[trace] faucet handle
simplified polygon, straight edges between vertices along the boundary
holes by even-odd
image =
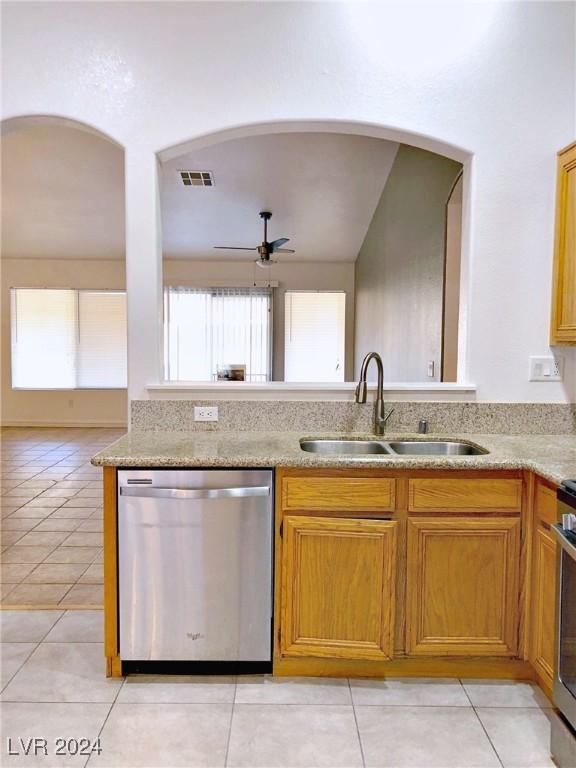
[[[393,407],[383,418],[382,423],[385,424],[393,413],[394,413],[395,409]]]

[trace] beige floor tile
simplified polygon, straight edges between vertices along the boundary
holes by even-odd
[[[10,583],[4,584],[0,583],[0,603],[5,603],[11,592],[14,588],[16,584]]]
[[[504,768],[556,768],[550,756],[550,719],[557,716],[550,710],[542,710],[533,706],[518,708],[478,708],[477,713],[496,750]]]
[[[52,514],[57,510],[53,507],[35,507],[23,506],[12,512],[10,516],[12,518],[33,518],[42,519]]]
[[[87,605],[102,606],[104,598],[103,586],[94,584],[75,584],[66,595],[63,599],[60,604],[64,607],[75,604],[80,605]]]
[[[159,704],[115,703],[102,732],[102,743],[107,745],[100,756],[93,755],[88,762],[89,768],[108,766],[119,768],[126,766],[164,768],[191,767],[216,768],[224,765],[230,724],[231,706],[227,704]]]
[[[103,496],[103,492],[101,487],[97,488],[88,488],[78,491],[76,498],[95,498],[101,500]]]
[[[11,516],[10,517],[3,519],[0,526],[3,531],[16,530],[26,532],[36,527],[41,522],[37,519],[21,518],[15,518]]]
[[[474,707],[533,707],[552,708],[552,704],[538,687],[532,683],[502,680],[461,680],[464,688]]]
[[[19,546],[50,546],[53,548],[59,545],[69,536],[69,532],[41,531],[36,529],[25,534],[18,543]]]
[[[97,547],[101,547],[103,543],[103,537],[101,533],[81,532],[76,531],[69,535],[62,544],[62,546],[89,547],[93,546]]]
[[[150,676],[144,677],[140,676],[129,677],[120,692],[117,701],[123,703],[196,703],[200,704],[219,703],[233,703],[236,681],[235,677],[214,676],[195,677],[189,676],[180,676],[176,678],[168,676]]]
[[[65,497],[49,497],[42,494],[28,502],[27,502],[26,506],[31,507],[50,507],[57,508],[66,503],[68,499]]]
[[[35,532],[53,531],[64,532],[71,532],[77,529],[81,521],[77,519],[58,518],[54,518],[51,516],[39,522],[34,529]]]
[[[104,579],[103,564],[99,563],[92,563],[79,578],[78,580],[80,584],[103,584]]]
[[[121,680],[106,678],[103,645],[99,643],[43,643],[38,647],[5,689],[2,695],[2,701],[67,702],[113,702],[122,684]]]
[[[37,645],[36,643],[0,643],[0,687],[3,689],[21,667],[28,658]]]
[[[0,642],[41,642],[64,613],[59,610],[24,611],[15,611],[5,610],[0,612]]]
[[[308,678],[304,677],[296,678],[263,676],[239,677],[236,690],[235,702],[242,704],[283,704],[322,705],[352,705],[351,696],[347,679]]]
[[[64,498],[65,499],[71,498],[73,496],[79,491],[75,488],[67,488],[53,487],[48,490],[46,490],[41,494],[40,498],[49,499],[55,498],[60,499]]]
[[[48,740],[49,755],[25,756],[21,754],[14,756],[3,755],[2,765],[6,768],[58,768],[63,765],[72,768],[84,766],[87,758],[80,755],[67,758],[57,758],[54,753],[55,738],[79,736],[95,741],[110,710],[110,703],[83,704],[33,703],[3,703],[3,733],[4,739],[12,738],[16,744],[20,737],[25,741],[30,738],[38,737]]]
[[[8,548],[2,555],[2,561],[5,563],[41,563],[53,550],[55,546],[21,546],[17,544]]]
[[[84,563],[88,565],[92,563],[102,550],[98,547],[57,547],[46,559],[45,563]]]
[[[349,768],[362,765],[362,758],[352,706],[259,705],[237,704],[234,708],[228,755],[228,765],[250,768],[302,767],[315,768],[326,766]]]
[[[66,611],[45,638],[44,642],[73,642],[77,643],[86,642],[93,642],[102,643],[104,635],[103,623],[104,615],[102,610],[75,610],[73,611]]]
[[[60,507],[52,512],[51,516],[56,518],[81,519],[85,519],[89,518],[94,510],[90,508],[79,507],[79,508]]]
[[[32,564],[0,563],[0,583],[5,584],[18,584],[27,576],[32,572],[35,567],[36,566]]]
[[[77,495],[67,500],[64,506],[67,507],[79,507],[94,508],[98,506],[97,499],[93,498],[83,498]]]
[[[99,519],[88,519],[81,523],[78,527],[77,532],[94,532],[103,533],[103,520],[101,515],[97,515]]]
[[[15,586],[8,596],[5,601],[5,605],[13,606],[28,605],[34,606],[51,604],[58,605],[70,589],[73,584],[38,584],[22,583]]]
[[[459,680],[449,679],[407,678],[401,679],[389,678],[385,680],[351,679],[350,684],[354,705],[421,706],[458,706],[471,707],[470,702]]]
[[[33,571],[24,578],[24,583],[45,584],[74,584],[82,575],[86,568],[86,564],[48,564],[44,563],[35,567]]]
[[[2,563],[41,563],[51,553],[54,548],[53,546],[22,547],[18,544],[15,544],[2,553]]]
[[[11,530],[2,530],[0,533],[0,546],[9,546],[21,540],[26,533],[25,531]]]
[[[499,760],[473,709],[464,707],[356,706],[355,710],[366,766],[370,767],[391,768],[499,768]]]

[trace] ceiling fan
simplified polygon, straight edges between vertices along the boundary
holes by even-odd
[[[217,246],[213,248],[220,249],[235,250],[258,251],[259,257],[255,263],[261,267],[267,267],[276,262],[270,257],[275,253],[295,253],[295,250],[283,248],[281,247],[290,240],[287,238],[280,238],[270,242],[267,239],[267,224],[273,214],[269,211],[260,211],[259,216],[264,220],[264,237],[262,243],[256,247]]]

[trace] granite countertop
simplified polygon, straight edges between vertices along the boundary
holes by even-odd
[[[239,467],[370,468],[378,467],[404,469],[522,469],[531,470],[556,484],[567,478],[576,478],[576,435],[510,435],[480,434],[426,435],[425,440],[462,440],[486,448],[490,453],[476,456],[409,456],[403,455],[331,456],[302,452],[299,443],[301,438],[344,437],[330,432],[307,434],[292,432],[237,432],[215,431],[200,432],[162,431],[141,431],[133,430],[94,456],[91,463],[98,466],[139,467]],[[346,434],[347,437],[391,440],[398,439],[423,439],[420,435],[396,433],[377,438],[364,434]]]

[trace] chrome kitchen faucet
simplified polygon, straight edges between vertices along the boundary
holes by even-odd
[[[374,407],[374,434],[383,436],[385,428],[385,424],[395,409],[391,409],[386,415],[383,396],[383,363],[380,355],[375,352],[370,352],[365,357],[362,363],[359,382],[356,388],[355,401],[361,404],[366,403],[367,395],[367,386],[366,377],[369,364],[372,359],[376,360],[378,377],[377,382],[377,390]]]

